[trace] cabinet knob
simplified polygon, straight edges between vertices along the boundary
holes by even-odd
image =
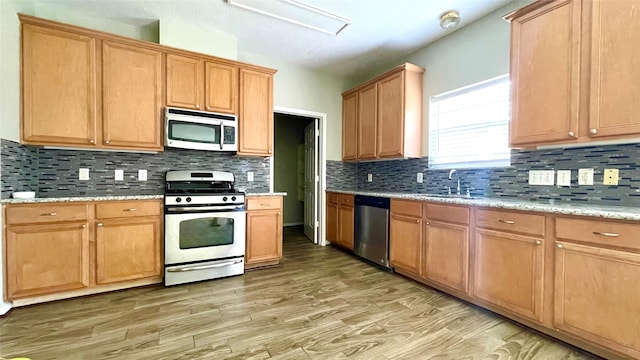
[[[211,110],[211,106],[206,106],[207,111],[208,110]]]
[[[273,150],[268,150],[268,154],[269,152],[271,155],[272,151]]]
[[[420,223],[422,221],[420,220],[416,220],[417,223]]]
[[[199,106],[201,105],[197,104],[194,106],[199,109],[201,107]]]
[[[103,224],[102,223],[98,223],[97,226],[99,227],[103,227]]]
[[[279,212],[276,214],[281,215],[281,212]]]
[[[571,131],[572,132],[568,132],[568,136],[574,138],[575,137],[575,133]]]
[[[563,245],[561,244],[557,244],[558,249],[559,248],[563,248]]]
[[[87,226],[88,225],[84,224],[83,223],[82,228],[86,228]]]
[[[89,142],[89,143],[94,144],[95,142],[95,140],[94,139],[90,139]]]
[[[105,143],[108,144],[110,143],[110,140],[106,140]]]
[[[593,135],[597,134],[597,129],[590,129],[589,133]]]
[[[542,241],[538,240],[536,240],[535,243],[537,245],[541,245],[542,243]]]

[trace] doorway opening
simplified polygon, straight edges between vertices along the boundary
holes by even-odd
[[[324,158],[325,150],[324,131],[326,114],[293,109],[276,107],[274,114],[274,154],[271,165],[272,191],[288,193],[283,202],[283,224],[285,228],[297,226],[304,230],[305,235],[312,243],[320,245],[326,245],[321,219],[325,216],[323,212],[325,171]]]

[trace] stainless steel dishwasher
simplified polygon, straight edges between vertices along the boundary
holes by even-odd
[[[355,195],[355,229],[354,250],[355,254],[369,261],[385,268],[390,269],[389,258],[389,224],[390,200],[387,198]]]

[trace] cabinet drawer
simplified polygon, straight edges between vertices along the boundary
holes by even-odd
[[[479,209],[476,213],[476,227],[481,228],[494,229],[539,236],[544,236],[545,232],[545,216],[504,211]]]
[[[327,193],[327,203],[334,204],[338,204],[338,194],[334,193]]]
[[[398,214],[402,214],[414,217],[422,217],[422,202],[416,201],[399,200],[395,199],[391,199],[390,209],[391,213]]]
[[[429,220],[437,220],[447,222],[463,224],[469,224],[469,212],[470,212],[469,208],[465,207],[447,205],[435,204],[428,203],[426,206],[426,215]]]
[[[354,195],[344,194],[338,194],[338,201],[339,205],[348,206],[354,207]]]
[[[98,219],[127,217],[134,216],[159,216],[161,213],[161,209],[160,202],[156,201],[124,201],[120,202],[109,202],[96,204],[96,218]]]
[[[253,210],[258,210],[281,209],[282,205],[281,206],[282,198],[278,196],[272,197],[247,197],[246,202],[246,208],[248,211]]]
[[[608,221],[585,219],[557,218],[555,222],[556,224],[555,235],[556,239],[561,239],[570,240],[610,247],[619,247],[640,250],[640,224],[620,223]]]
[[[72,204],[50,203],[52,204],[9,205],[6,209],[6,225],[18,224],[41,223],[68,221],[79,221],[86,220],[88,216],[87,204]]]

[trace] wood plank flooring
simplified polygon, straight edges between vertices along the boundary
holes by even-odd
[[[47,359],[379,359],[566,359],[595,359],[595,357],[539,335],[527,329],[414,282],[370,266],[339,250],[311,245],[298,231],[285,231],[284,257],[281,266],[249,272],[241,276],[167,288],[158,285],[14,309],[0,320],[0,357],[29,357],[34,360]]]

